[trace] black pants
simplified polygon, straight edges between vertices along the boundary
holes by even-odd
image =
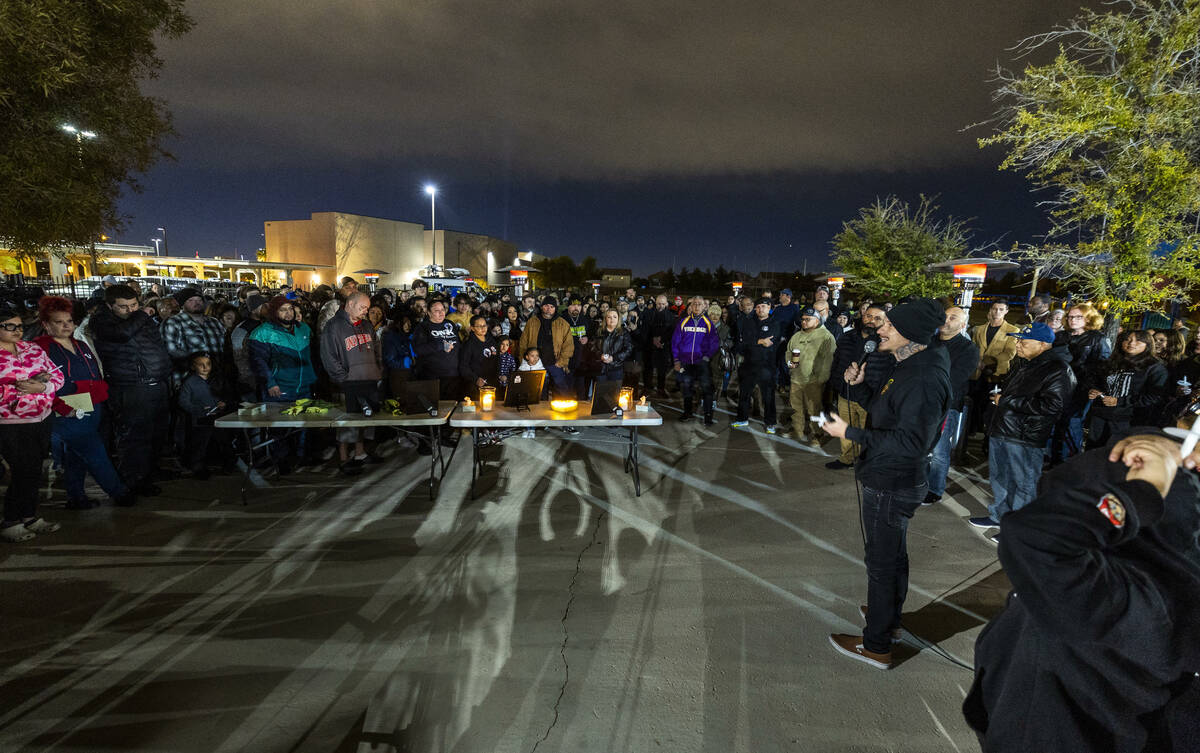
[[[166,442],[167,427],[164,418],[169,407],[167,383],[163,381],[150,384],[122,385],[111,385],[108,405],[112,413],[115,439],[114,451],[117,456],[117,469],[128,487],[133,488],[149,480],[150,473],[157,468],[159,455]]]
[[[743,421],[748,420],[754,387],[759,387],[763,403],[765,425],[772,426],[776,421],[775,367],[773,361],[762,364],[756,364],[744,363],[739,370],[739,399],[737,421]]]
[[[692,401],[694,389],[698,387],[702,400],[703,411],[705,415],[711,414],[713,410],[714,388],[710,366],[708,362],[683,365],[677,377],[683,398],[687,401]]]
[[[36,517],[36,509],[42,476],[43,462],[48,454],[52,420],[48,417],[41,421],[30,423],[0,423],[0,454],[9,467],[9,482],[4,501],[3,516],[4,522],[10,524]]]
[[[865,538],[865,561],[868,577],[867,622],[863,635],[863,644],[866,649],[878,653],[891,652],[891,631],[900,626],[901,615],[908,588],[909,566],[906,543],[907,524],[927,493],[927,484],[899,490],[878,490],[862,486],[862,521]]]
[[[644,382],[647,392],[654,387],[653,380],[657,370],[657,390],[665,391],[667,371],[671,368],[670,363],[670,354],[667,348],[655,348],[651,346],[646,349],[644,357]]]

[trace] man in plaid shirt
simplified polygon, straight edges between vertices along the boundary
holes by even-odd
[[[225,330],[218,319],[204,315],[205,303],[199,288],[189,287],[177,292],[174,296],[182,311],[162,322],[161,333],[167,350],[174,363],[174,376],[177,383],[188,374],[188,355],[199,352],[208,352],[213,363],[213,374],[218,375],[223,373],[220,367],[224,349]]]

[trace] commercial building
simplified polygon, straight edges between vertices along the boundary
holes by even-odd
[[[267,261],[273,263],[320,265],[332,274],[313,273],[307,281],[298,275],[295,284],[308,287],[323,283],[334,284],[342,276],[360,276],[362,270],[379,270],[378,286],[404,288],[433,262],[448,269],[463,269],[479,282],[492,286],[508,283],[508,275],[494,271],[512,265],[519,259],[526,264],[533,259],[529,252],[519,252],[515,244],[488,236],[449,230],[428,231],[422,224],[341,212],[313,212],[309,219],[268,221],[264,223]]]

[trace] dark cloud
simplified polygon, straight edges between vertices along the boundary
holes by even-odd
[[[810,170],[846,171],[936,168],[978,160],[974,134],[959,131],[990,113],[988,71],[1012,43],[1074,15],[1078,0],[1030,0],[1023,2],[576,2],[529,0],[511,3],[350,1],[320,4],[259,0],[211,0],[190,6],[199,24],[188,37],[162,45],[167,67],[151,89],[171,103],[181,135],[174,148],[181,161],[201,160],[218,168],[250,163],[262,166],[435,161],[475,166],[480,174],[500,169],[540,176],[600,180]]]

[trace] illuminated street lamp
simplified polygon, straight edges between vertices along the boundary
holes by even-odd
[[[437,187],[430,184],[424,187],[425,193],[429,195],[431,200],[431,264],[436,270],[436,199]]]
[[[165,256],[169,255],[169,252],[167,240],[167,231],[165,227],[160,227],[156,228],[162,233],[162,247],[163,255]],[[157,250],[157,243],[156,245],[156,252]]]
[[[90,130],[81,129],[71,124],[63,124],[59,127],[65,132],[74,136],[77,146],[77,156],[81,170],[83,163],[83,143],[84,139],[92,140],[97,138],[98,134]],[[95,243],[94,238],[90,243],[90,254],[93,275],[98,272],[98,258],[95,249]]]

